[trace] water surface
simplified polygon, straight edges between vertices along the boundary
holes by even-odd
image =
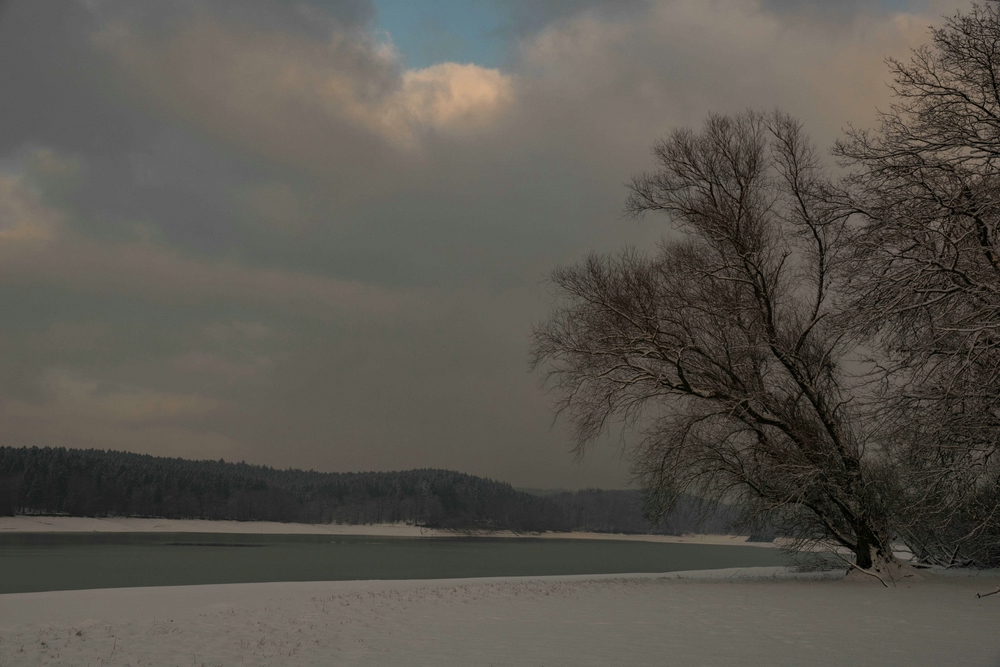
[[[189,533],[132,533],[30,534],[0,534],[0,593],[148,586],[293,581],[448,578],[658,572],[739,567],[788,565],[787,557],[776,549],[742,546],[681,544],[602,540],[452,537],[431,538],[307,535],[245,535]]]

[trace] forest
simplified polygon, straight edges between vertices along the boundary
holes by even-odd
[[[53,448],[0,448],[0,515],[37,514],[100,517],[154,517],[159,518],[361,524],[400,522],[455,530],[568,531],[679,534],[701,530],[714,533],[736,533],[738,512],[722,504],[704,511],[690,498],[655,525],[644,517],[641,493],[627,490],[562,492],[545,496],[515,490],[510,484],[447,470],[425,469],[395,472],[325,473],[220,461],[196,461],[112,451]]]

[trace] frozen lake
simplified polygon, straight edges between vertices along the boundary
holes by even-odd
[[[294,581],[326,581],[392,579],[439,579],[479,577],[635,573],[787,565],[788,558],[776,548],[602,540],[458,537],[427,538],[311,535],[254,535],[187,533],[139,533],[27,534],[0,534],[0,594],[99,588]]]

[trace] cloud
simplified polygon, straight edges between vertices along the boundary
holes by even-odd
[[[233,361],[220,354],[200,351],[191,351],[182,353],[174,357],[170,363],[173,370],[185,376],[226,382],[246,381],[256,377],[273,366],[272,360],[266,357],[256,357],[248,361],[240,362]]]
[[[81,173],[82,165],[79,158],[58,153],[48,148],[42,148],[33,152],[27,162],[27,168],[29,172],[34,174],[37,178],[64,181],[76,179]]]
[[[235,321],[231,322],[214,322],[204,325],[201,333],[206,340],[223,343],[233,343],[258,342],[275,338],[276,334],[273,328],[260,322],[250,321]]]
[[[850,120],[863,124],[873,121],[875,108],[889,101],[888,72],[882,61],[888,55],[906,56],[909,49],[927,41],[927,26],[938,21],[934,14],[893,13],[875,7],[833,19],[820,12],[775,12],[759,0],[727,0],[719,3],[696,0],[662,0],[634,20],[607,20],[593,12],[584,12],[539,32],[523,43],[519,70],[532,72],[531,91],[518,90],[519,97],[531,96],[525,105],[575,107],[576,132],[600,142],[602,135],[619,142],[642,134],[647,145],[674,126],[699,124],[707,112],[732,112],[751,107],[767,109],[779,106],[808,122],[806,127],[824,144],[833,140]]]
[[[56,321],[45,332],[32,337],[32,345],[38,350],[43,352],[53,348],[66,352],[86,351],[93,350],[103,341],[113,335],[113,330],[108,324],[92,319],[78,321]]]
[[[271,308],[295,308],[322,317],[384,317],[420,306],[421,298],[416,290],[391,290],[371,284],[298,271],[250,266],[231,258],[187,255],[179,250],[149,239],[121,242],[84,237],[72,230],[70,212],[46,203],[44,193],[27,178],[27,173],[41,173],[55,178],[78,173],[79,161],[61,158],[48,149],[35,152],[28,161],[30,168],[19,174],[0,172],[0,286],[48,285],[75,292],[99,296],[120,295],[162,304],[193,305],[215,302],[234,302]]]
[[[508,24],[500,28],[501,31],[522,38],[587,12],[603,21],[628,20],[639,20],[642,16],[655,2],[651,0],[547,0],[543,3],[536,0],[497,0],[497,4],[504,7],[510,19]]]
[[[279,181],[269,181],[263,183],[239,187],[233,194],[235,205],[244,215],[260,219],[273,229],[290,234],[300,234],[317,224],[321,215],[320,207],[315,200],[287,183]]]
[[[234,260],[186,257],[177,251],[149,242],[109,243],[67,238],[41,246],[11,248],[0,244],[0,285],[50,285],[73,292],[108,296],[114,294],[167,305],[188,306],[217,302],[233,302],[279,309],[294,308],[322,317],[384,317],[420,307],[420,292],[407,290],[393,291],[360,282],[285,270],[249,267]]]
[[[839,0],[835,2],[829,2],[825,0],[762,0],[761,4],[766,10],[782,13],[796,13],[803,14],[807,13],[820,14],[825,20],[850,20],[858,14],[887,13],[905,10],[918,11],[926,3],[922,0]]]
[[[22,175],[7,174],[0,172],[0,252],[10,249],[16,252],[28,245],[37,247],[42,246],[54,238],[58,227],[63,223],[65,217],[62,212],[46,205],[29,186]]]
[[[64,369],[48,369],[42,374],[41,382],[46,400],[38,406],[20,400],[7,403],[5,413],[12,418],[37,418],[46,413],[53,417],[79,419],[90,421],[105,421],[133,423],[187,419],[206,416],[217,410],[221,404],[217,399],[196,394],[174,393],[133,386],[105,386],[96,380],[84,377]]]
[[[391,100],[389,106],[399,108],[408,120],[407,124],[439,129],[457,128],[462,129],[488,124],[509,102],[512,95],[512,84],[509,76],[502,74],[499,70],[480,67],[473,64],[441,63],[422,69],[406,71],[403,75],[402,89]]]
[[[223,136],[270,134],[279,143],[285,134],[294,133],[303,121],[329,128],[343,123],[369,132],[398,147],[410,147],[427,131],[461,131],[487,124],[508,105],[511,89],[509,77],[494,69],[445,62],[422,70],[403,71],[400,57],[390,42],[380,41],[367,31],[333,29],[325,41],[300,33],[267,30],[249,25],[226,25],[205,12],[182,21],[166,35],[154,37],[122,21],[111,22],[93,35],[94,42],[151,97],[186,120]]]
[[[195,392],[177,392],[124,383],[103,381],[66,368],[46,368],[37,379],[38,390],[33,398],[9,398],[0,401],[5,444],[16,446],[66,446],[121,450],[152,454],[215,459],[225,456],[230,458],[239,445],[234,439],[212,427],[212,420],[230,406],[220,399]]]
[[[239,442],[218,431],[191,428],[170,424],[141,424],[119,421],[89,421],[70,416],[54,415],[44,408],[25,413],[10,411],[3,412],[7,421],[4,428],[4,441],[12,446],[33,446],[42,447],[63,446],[104,450],[126,451],[157,456],[174,456],[196,460],[241,459],[244,455]]]

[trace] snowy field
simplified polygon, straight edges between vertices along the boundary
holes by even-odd
[[[727,665],[997,667],[1000,663],[1000,595],[978,599],[974,595],[1000,586],[998,578],[934,578],[887,589],[878,584],[832,580],[829,575],[794,575],[774,568],[660,575],[591,576],[430,581],[383,581],[251,584],[57,592],[0,596],[0,665],[260,666],[265,665],[590,666],[692,666]]]

